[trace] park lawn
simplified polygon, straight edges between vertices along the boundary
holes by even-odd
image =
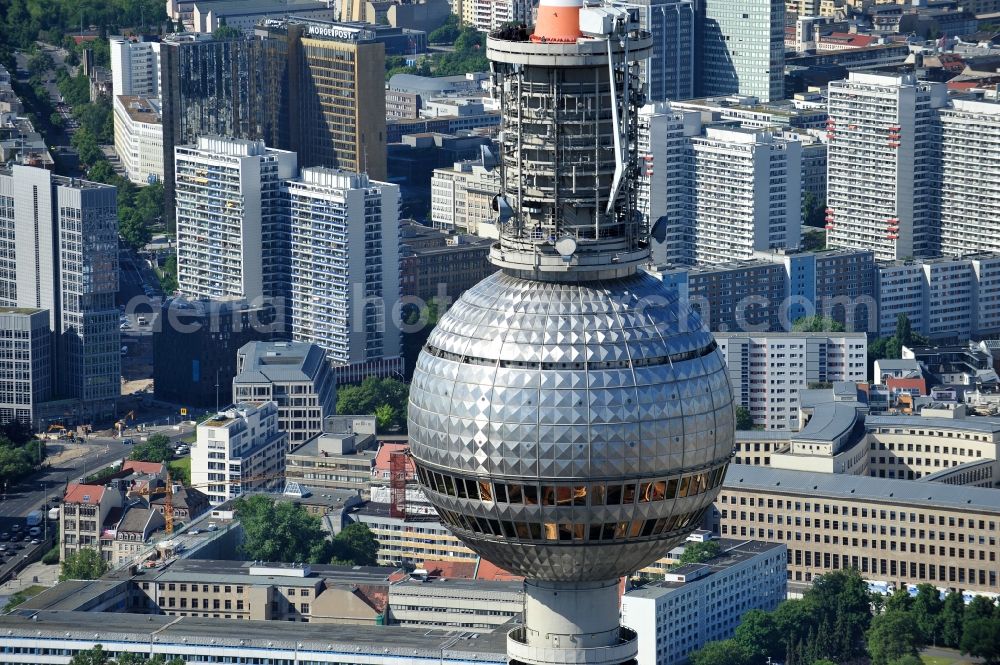
[[[191,462],[190,455],[183,458],[169,461],[168,466],[172,480],[176,480],[182,484],[190,484]]]
[[[921,654],[920,657],[924,665],[971,665],[971,662],[956,652],[955,657],[943,656],[930,656]]]

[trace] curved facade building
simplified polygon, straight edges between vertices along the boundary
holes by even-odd
[[[636,657],[635,632],[618,625],[617,579],[652,562],[696,527],[717,493],[735,441],[733,403],[722,357],[710,332],[659,281],[638,270],[648,258],[647,232],[635,211],[637,110],[643,102],[636,62],[648,54],[649,40],[632,11],[606,5],[584,7],[573,0],[541,2],[538,30],[506,29],[489,36],[494,88],[502,109],[500,166],[502,190],[495,203],[501,234],[490,255],[501,270],[469,290],[442,318],[419,357],[410,392],[409,434],[420,481],[442,518],[468,546],[492,562],[526,577],[525,625],[510,632],[507,651],[512,663],[631,663]]]

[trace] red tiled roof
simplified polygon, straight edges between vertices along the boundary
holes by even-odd
[[[136,461],[137,460],[126,460],[122,467],[122,471],[129,471],[135,473],[153,475],[162,475],[165,471],[163,463]]]
[[[423,566],[430,576],[435,577],[457,579],[501,581],[519,581],[525,579],[500,568],[487,560],[481,559],[474,561],[452,561],[429,559],[425,560]]]
[[[89,485],[72,483],[68,485],[66,493],[64,497],[64,503],[76,503],[99,504],[103,497],[105,491],[105,487],[98,485]]]
[[[979,85],[977,82],[971,81],[953,81],[947,83],[947,89],[952,90],[969,90],[975,88]]]
[[[886,378],[886,386],[890,391],[903,390],[918,389],[920,395],[928,395],[927,384],[925,378],[898,378],[890,376]]]
[[[390,472],[390,454],[396,452],[407,452],[409,448],[408,444],[402,443],[382,442],[377,452],[374,465],[376,476],[383,477]],[[406,474],[407,479],[411,479],[415,478],[415,467],[411,457],[407,456],[405,464]]]

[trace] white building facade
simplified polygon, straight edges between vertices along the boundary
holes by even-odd
[[[287,435],[279,429],[278,408],[274,402],[237,404],[198,425],[196,434],[197,438],[191,449],[191,482],[207,494],[212,505],[218,505],[251,490],[283,486]]]
[[[727,365],[736,403],[748,409],[756,425],[769,429],[797,429],[799,425],[799,391],[808,387],[810,383],[848,381],[865,381],[867,373],[867,337],[865,333],[791,333],[714,333]]]
[[[974,252],[1000,253],[1000,103],[955,99],[949,107],[940,112],[941,146],[940,252],[945,255],[962,255]]]
[[[462,0],[461,4],[462,18],[463,23],[474,27],[481,32],[490,32],[510,23],[533,23],[532,12],[535,3],[530,0]]]
[[[786,584],[787,548],[784,544],[721,539],[720,555],[703,564],[690,564],[667,573],[665,582],[652,584],[624,593],[621,606],[622,622],[638,633],[638,665],[678,665],[688,662],[690,654],[711,641],[724,640],[733,636],[743,614],[752,609],[773,610],[786,598]]]
[[[399,254],[399,189],[397,185],[369,180],[367,176],[326,168],[308,168],[287,184],[290,215],[290,329],[293,339],[318,345],[324,349],[337,371],[338,382],[359,380],[371,374],[388,375],[402,370],[401,343],[397,322],[400,294]]]
[[[450,168],[434,168],[431,184],[431,218],[434,228],[450,232],[458,232],[488,236],[495,235],[494,213],[492,209],[492,200],[500,192],[499,169],[486,170],[481,160],[457,162]]]
[[[832,82],[829,86],[827,213],[827,245],[832,248],[866,248],[874,250],[879,261],[935,254],[937,225],[936,202],[939,173],[935,128],[937,111],[947,103],[947,90],[944,84],[919,82],[913,74],[888,75],[852,72],[847,80]]]
[[[146,41],[137,41],[121,36],[114,36],[109,39],[113,95],[138,96],[160,98],[160,42]]]
[[[658,264],[720,263],[753,257],[755,252],[799,247],[801,233],[802,145],[795,134],[742,128],[703,127],[700,114],[695,111],[674,109],[665,102],[641,108],[639,119],[639,150],[643,160],[640,175],[639,210],[646,218],[653,232],[653,260]]]
[[[199,137],[197,145],[179,146],[175,149],[177,261],[179,291],[191,299],[234,297],[252,299],[280,293],[281,285],[272,282],[283,279],[281,268],[268,263],[278,259],[269,251],[265,252],[266,239],[281,232],[285,220],[281,190],[283,180],[294,176],[297,168],[296,153],[267,148],[263,142],[215,137]]]
[[[114,140],[115,150],[130,181],[142,185],[163,180],[163,138],[160,107],[158,99],[119,95],[114,97],[113,107],[114,117]]]

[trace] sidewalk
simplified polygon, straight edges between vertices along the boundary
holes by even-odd
[[[0,585],[0,595],[9,595],[33,585],[39,585],[48,587],[53,586],[57,583],[61,565],[47,565],[36,561],[28,566],[15,577]]]

